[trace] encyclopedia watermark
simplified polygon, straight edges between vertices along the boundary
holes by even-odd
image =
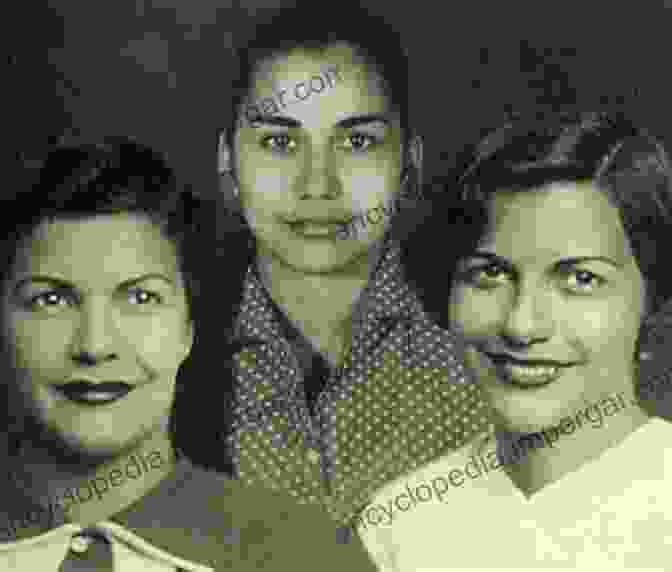
[[[135,480],[152,470],[159,469],[164,465],[164,460],[159,451],[154,451],[144,456],[138,453],[131,455],[124,466],[112,469],[102,476],[98,476],[73,488],[66,488],[62,496],[52,498],[31,508],[21,517],[8,519],[4,526],[0,525],[0,534],[12,538],[17,536],[17,531],[30,526],[34,526],[44,522],[53,522],[58,514],[66,513],[74,504],[81,504],[91,501],[95,496],[99,501],[112,488],[120,487],[130,480]]]
[[[343,239],[353,238],[363,231],[370,225],[378,224],[387,218],[391,219],[395,214],[399,212],[399,207],[396,201],[386,205],[380,205],[354,217],[341,225],[336,234],[336,238]],[[372,216],[375,214],[375,218]]]
[[[574,415],[562,418],[558,424],[540,431],[520,436],[511,445],[514,454],[507,459],[493,451],[489,451],[486,455],[472,455],[464,467],[451,469],[446,476],[438,476],[427,482],[411,487],[407,481],[405,491],[384,504],[370,504],[364,507],[353,520],[351,526],[367,528],[368,526],[389,525],[397,512],[406,512],[419,503],[428,502],[435,498],[439,502],[445,502],[444,498],[452,488],[459,488],[468,480],[474,480],[492,471],[496,471],[523,460],[530,450],[553,446],[564,435],[570,435],[583,426],[590,424],[593,429],[600,429],[604,424],[604,418],[614,415],[628,406],[622,394],[617,393],[587,407]]]

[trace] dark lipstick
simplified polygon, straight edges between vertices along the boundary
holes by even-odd
[[[74,381],[56,386],[56,389],[60,392],[68,399],[74,402],[93,406],[98,405],[104,405],[118,400],[126,396],[129,392],[133,390],[134,386],[119,381],[111,382],[93,383],[86,381]]]

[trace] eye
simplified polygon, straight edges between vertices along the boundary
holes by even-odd
[[[144,306],[160,304],[163,302],[163,297],[156,293],[144,289],[136,288],[128,292],[130,302],[134,305]]]
[[[67,293],[56,290],[49,290],[51,291],[46,291],[30,298],[28,302],[28,308],[32,310],[52,314],[59,312],[64,308],[76,304],[73,296]]]
[[[297,142],[287,134],[275,134],[271,135],[267,135],[261,139],[261,145],[268,150],[281,153],[290,153],[296,150]]]
[[[571,291],[579,293],[591,293],[605,284],[606,280],[600,276],[594,273],[584,269],[574,269],[568,273],[567,280],[567,285]]]
[[[362,133],[354,133],[347,136],[346,137],[343,143],[344,148],[352,151],[359,152],[366,150],[370,147],[379,144],[380,140],[374,136]]]
[[[492,262],[483,265],[475,266],[466,269],[463,274],[469,284],[481,289],[489,289],[494,288],[508,281],[510,276],[509,269],[505,267],[501,264],[496,262]]]

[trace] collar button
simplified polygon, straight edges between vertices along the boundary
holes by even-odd
[[[89,548],[93,541],[93,538],[85,535],[80,534],[72,537],[70,541],[70,550],[78,554],[82,554],[86,552]]]

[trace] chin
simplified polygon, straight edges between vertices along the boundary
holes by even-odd
[[[317,274],[335,272],[345,268],[368,253],[370,245],[359,243],[351,244],[344,242],[330,242],[302,245],[302,248],[273,249],[275,254],[279,258],[287,265],[304,272]]]
[[[126,433],[111,435],[80,434],[80,433],[49,431],[48,441],[52,449],[61,457],[76,461],[90,460],[94,462],[112,459],[129,452],[137,446],[148,435],[138,432],[131,434]]]
[[[499,418],[501,427],[507,431],[519,433],[534,433],[558,425],[564,417],[571,414],[580,407],[580,400],[566,402],[555,399],[550,395],[518,394],[520,395],[508,395],[504,398],[500,396],[493,401],[493,406]]]
[[[536,433],[557,425],[560,419],[548,418],[541,417],[537,418],[527,418],[523,419],[521,414],[521,419],[509,419],[502,427],[506,432],[525,434]]]
[[[52,424],[43,429],[42,443],[46,445],[59,456],[65,459],[84,462],[88,459],[94,462],[112,459],[118,456],[128,453],[137,447],[141,443],[162,428],[165,415],[159,415],[155,420],[145,419],[139,420],[134,423],[130,418],[123,424],[119,423],[112,426],[108,423],[81,423],[62,425]]]

